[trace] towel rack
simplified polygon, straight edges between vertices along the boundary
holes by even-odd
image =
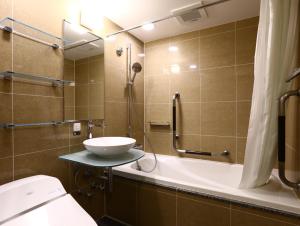
[[[67,124],[74,123],[82,121],[83,120],[68,120],[64,121],[53,121],[47,122],[29,123],[16,123],[18,124],[12,123],[4,123],[0,124],[0,128],[8,129],[12,128],[21,127],[29,127],[46,126],[57,126]]]
[[[62,43],[62,38],[60,38],[49,33],[41,30],[32,26],[10,17],[5,17],[4,19],[0,20],[0,29],[1,29],[9,33],[12,33],[21,37],[23,37],[31,40],[51,47],[54,49],[62,49],[62,47],[58,44],[56,43]],[[54,43],[52,43],[42,40],[39,38],[33,37],[18,31],[14,28],[10,27],[12,26],[7,23],[11,23],[13,22],[22,26],[49,37],[54,39],[55,40]]]
[[[176,142],[180,137],[178,133],[177,135],[176,114],[176,99],[177,101],[180,97],[180,93],[178,92],[176,92],[173,96],[173,100],[172,98],[173,104],[172,109],[172,113],[173,119],[172,117],[173,123],[173,131],[172,135],[173,139],[173,149],[177,152],[183,154],[201,155],[208,156],[226,156],[230,154],[228,150],[225,149],[224,151],[220,152],[215,152],[201,151],[197,151],[182,149],[178,149],[177,146]]]

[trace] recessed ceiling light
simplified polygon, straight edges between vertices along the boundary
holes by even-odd
[[[171,71],[173,74],[177,74],[180,73],[180,66],[178,64],[175,64],[171,65]]]
[[[197,65],[196,64],[192,64],[188,67],[191,69],[196,69],[197,67]]]
[[[152,23],[149,23],[142,25],[142,28],[147,31],[149,31],[154,29],[154,24]]]
[[[141,57],[145,57],[145,54],[143,53],[139,53],[138,56]]]
[[[178,47],[176,46],[171,46],[167,49],[171,52],[177,52],[178,51]]]

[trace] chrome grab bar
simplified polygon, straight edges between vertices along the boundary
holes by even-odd
[[[180,100],[180,96],[179,92],[177,92],[173,95],[172,104],[173,102],[172,109],[172,118],[173,122],[172,126],[173,132],[172,136],[173,138],[173,148],[177,153],[186,154],[198,155],[211,156],[226,156],[230,154],[228,150],[225,149],[225,150],[221,152],[217,152],[199,151],[195,151],[183,149],[178,149],[177,146],[176,141],[181,137],[177,133],[176,111],[176,100]]]
[[[298,90],[288,91],[281,96],[279,100],[279,106],[278,127],[278,157],[279,167],[278,174],[279,172],[279,177],[284,184],[295,189],[299,190],[300,188],[300,182],[292,182],[287,179],[285,173],[285,123],[286,119],[285,112],[285,104],[289,97],[294,96],[300,96],[300,89]],[[290,81],[289,79],[287,82]]]

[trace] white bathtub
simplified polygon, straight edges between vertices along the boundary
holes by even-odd
[[[136,163],[132,163],[117,167],[113,169],[114,174],[131,179],[148,182],[177,189],[205,195],[212,196],[226,200],[236,202],[243,203],[259,207],[267,208],[280,211],[287,213],[300,215],[300,200],[294,191],[281,183],[277,175],[277,170],[273,171],[270,181],[267,185],[254,189],[239,189],[238,187],[242,173],[242,165],[187,158],[181,158],[173,156],[157,155],[158,161],[157,167],[151,174],[136,170]],[[142,167],[150,168],[153,164],[153,158],[151,154],[146,154],[139,162]]]

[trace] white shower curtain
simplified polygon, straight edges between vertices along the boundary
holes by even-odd
[[[254,69],[254,84],[251,110],[243,172],[240,188],[252,188],[260,186],[268,182],[273,167],[276,159],[277,143],[277,130],[278,100],[279,96],[287,90],[286,78],[294,69],[296,53],[296,43],[298,39],[298,28],[299,0],[261,0],[259,24],[256,47]]]

